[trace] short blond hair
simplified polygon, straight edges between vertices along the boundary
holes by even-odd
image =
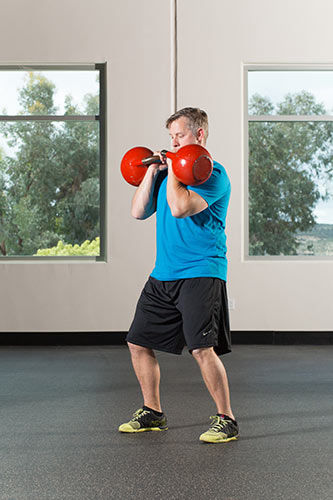
[[[203,128],[205,135],[205,141],[208,137],[208,116],[206,112],[198,108],[189,107],[185,107],[171,115],[166,121],[166,128],[169,128],[172,122],[184,116],[188,121],[189,127],[194,135],[196,135],[199,128]]]

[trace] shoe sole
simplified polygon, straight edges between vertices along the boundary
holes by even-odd
[[[229,442],[235,440],[237,440],[239,436],[239,434],[230,438],[224,439],[215,439],[203,438],[199,437],[200,441],[208,443],[216,444],[217,443],[224,443]]]
[[[126,433],[133,433],[151,431],[164,431],[168,430],[167,426],[166,428],[150,428],[132,429],[126,429],[126,430],[118,428],[119,432]]]

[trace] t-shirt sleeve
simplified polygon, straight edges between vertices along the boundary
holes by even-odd
[[[202,184],[197,186],[188,186],[188,189],[197,193],[207,202],[209,207],[211,205],[230,191],[230,181],[226,172],[223,166],[214,162],[214,168],[212,173],[208,180]]]

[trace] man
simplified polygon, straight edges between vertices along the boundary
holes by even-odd
[[[157,253],[155,267],[144,288],[138,302],[134,319],[126,339],[130,350],[132,363],[142,391],[144,406],[135,412],[132,419],[119,427],[119,432],[167,431],[167,421],[161,407],[159,391],[160,371],[154,349],[180,355],[185,344],[199,365],[204,382],[217,407],[217,414],[213,416],[210,428],[200,436],[200,440],[212,443],[227,442],[238,438],[238,426],[230,405],[229,387],[225,369],[218,355],[231,351],[226,287],[227,265],[226,252],[225,221],[230,195],[230,182],[224,167],[215,161],[212,174],[207,181],[196,187],[186,186],[177,180],[172,171],[172,161],[160,155],[162,163],[150,165],[141,184],[137,189],[133,198],[131,213],[136,219],[146,219],[156,212],[157,236]],[[205,146],[208,135],[208,118],[205,112],[197,108],[184,108],[171,116],[166,123],[171,139],[173,153],[189,143]]]

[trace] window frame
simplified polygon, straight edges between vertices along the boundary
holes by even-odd
[[[100,255],[96,256],[39,256],[35,255],[27,256],[0,256],[0,263],[24,261],[37,262],[43,261],[62,262],[84,261],[97,262],[107,262],[106,227],[106,161],[107,157],[106,146],[107,142],[106,135],[106,118],[107,96],[106,92],[107,84],[106,78],[107,70],[107,65],[105,61],[104,63],[56,64],[0,64],[0,71],[19,71],[99,71],[99,115],[0,115],[0,121],[14,122],[17,121],[57,121],[61,122],[70,121],[99,121],[99,147],[100,213]]]
[[[248,110],[248,73],[251,71],[294,71],[333,71],[333,64],[273,64],[269,63],[265,64],[247,63],[242,63],[243,110],[243,165],[244,165],[242,182],[243,186],[243,206],[242,257],[242,262],[259,261],[265,262],[278,261],[333,261],[333,256],[301,255],[277,255],[279,256],[269,255],[255,256],[249,255],[249,156],[249,122],[323,122],[328,121],[333,122],[333,115],[249,115]]]

